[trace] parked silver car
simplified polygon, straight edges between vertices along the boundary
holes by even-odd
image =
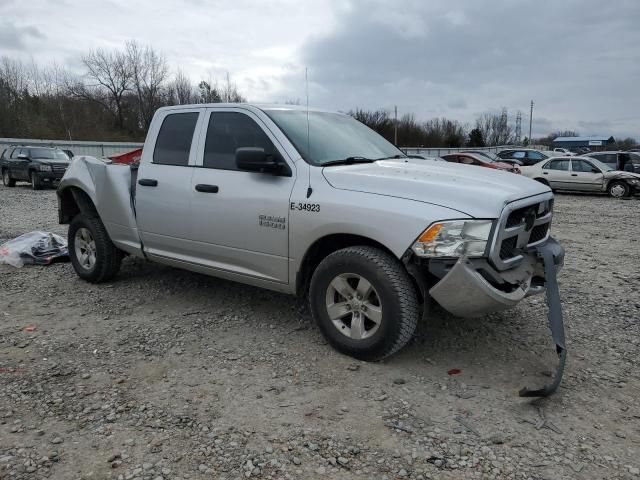
[[[640,175],[635,173],[621,171],[617,171],[594,158],[573,156],[571,157],[556,157],[528,167],[522,167],[522,174],[549,186],[553,189],[592,192],[606,192],[617,198],[627,197],[640,190]]]

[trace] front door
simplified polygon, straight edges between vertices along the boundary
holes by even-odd
[[[191,180],[194,170],[194,161],[196,148],[199,116],[204,115],[204,108],[173,113],[169,110],[165,115],[154,120],[150,129],[149,140],[143,151],[143,157],[138,171],[135,200],[137,222],[145,252],[150,256],[188,261],[193,260],[188,240],[190,226],[190,200]]]
[[[191,239],[202,264],[211,268],[273,282],[288,283],[288,253],[289,201],[295,178],[295,169],[275,138],[265,127],[259,117],[243,108],[230,108],[208,109],[202,131],[198,163],[191,180]],[[277,176],[272,174],[242,171],[237,168],[235,162],[235,150],[243,147],[259,147],[289,165],[292,174]]]

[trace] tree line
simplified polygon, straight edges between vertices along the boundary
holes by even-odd
[[[34,62],[28,63],[5,56],[0,59],[0,137],[111,141],[122,140],[143,140],[156,109],[163,106],[195,103],[242,102],[247,101],[227,74],[222,82],[206,79],[195,84],[181,70],[171,71],[165,57],[152,48],[130,40],[122,49],[108,50],[99,49],[90,51],[81,57],[83,72],[76,73],[55,64],[43,67]]]
[[[227,74],[222,81],[207,79],[195,83],[181,70],[171,70],[164,55],[149,47],[130,40],[120,49],[90,51],[81,56],[82,72],[73,72],[56,64],[41,66],[33,62],[27,63],[5,56],[0,59],[0,137],[111,141],[143,141],[156,108],[164,106],[199,103],[243,102],[247,100]],[[509,116],[507,109],[503,107],[499,111],[482,113],[471,125],[443,117],[419,122],[412,113],[403,115],[396,121],[387,109],[369,110],[357,108],[348,113],[392,142],[397,138],[398,146],[415,147],[480,147],[512,144],[517,142],[515,127]],[[529,143],[550,145],[556,136],[577,136],[577,131],[555,132],[531,142],[525,137],[520,143],[525,145]],[[629,148],[637,145],[636,139],[628,138],[618,142],[618,146]]]

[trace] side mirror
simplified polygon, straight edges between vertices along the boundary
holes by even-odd
[[[277,174],[282,171],[282,164],[277,161],[273,155],[267,155],[263,148],[251,147],[243,147],[236,149],[235,157],[236,165],[240,170],[253,172]]]
[[[593,173],[601,173],[600,170],[599,170],[596,168],[592,168],[591,171]]]
[[[28,159],[27,155],[23,154],[19,154],[17,157],[18,159],[27,160],[28,160]]]

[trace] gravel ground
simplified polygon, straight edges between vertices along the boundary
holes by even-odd
[[[562,388],[550,399],[533,401],[517,397],[518,388],[546,383],[556,360],[546,322],[544,298],[530,298],[511,311],[477,320],[458,320],[436,309],[408,347],[382,363],[362,363],[332,351],[312,324],[309,315],[292,297],[127,258],[115,282],[96,286],[79,281],[69,263],[17,269],[0,264],[0,478],[222,479],[481,478],[561,479],[566,478],[638,478],[640,465],[639,286],[640,229],[639,200],[618,201],[602,196],[557,195],[553,233],[568,251],[560,281],[567,328],[569,358]],[[54,190],[32,191],[21,185],[12,189],[0,187],[0,242],[37,228],[64,234],[67,226],[58,225]]]

